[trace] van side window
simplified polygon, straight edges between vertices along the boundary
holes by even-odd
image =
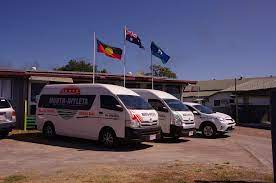
[[[159,109],[161,109],[166,106],[159,100],[157,99],[148,99],[148,101],[153,108],[157,111],[162,111]]]
[[[78,110],[89,110],[91,107],[95,99],[95,95],[41,95],[40,98],[39,102],[38,107],[47,108],[61,109]]]
[[[113,110],[117,110],[117,109],[116,105],[120,105],[120,104],[117,100],[117,99],[112,96],[108,95],[101,95],[100,98],[100,107],[106,109]]]

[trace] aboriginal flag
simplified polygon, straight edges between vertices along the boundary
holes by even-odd
[[[122,54],[122,49],[114,47],[112,47],[101,42],[102,41],[97,40],[97,51],[102,53],[109,57],[114,58],[120,60],[121,60]]]

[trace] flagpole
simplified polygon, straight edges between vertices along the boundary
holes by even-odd
[[[94,31],[94,48],[93,52],[94,50],[93,59],[93,85],[95,82],[95,69],[96,55],[96,36]]]
[[[151,55],[151,66],[152,80],[151,81],[152,85],[152,89],[154,89],[153,82],[153,69],[152,56],[152,52]]]
[[[124,28],[124,51],[123,60],[124,58],[123,63],[123,67],[124,77],[123,86],[126,87],[126,25]]]

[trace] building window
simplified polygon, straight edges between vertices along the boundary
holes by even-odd
[[[214,100],[214,106],[220,106],[220,100]]]
[[[35,101],[37,100],[37,96],[39,95],[43,88],[46,84],[44,83],[32,83],[31,86],[31,102],[37,103],[39,101]]]
[[[3,79],[5,80],[0,80],[0,97],[3,97],[7,99],[12,99],[12,84],[11,80]]]
[[[249,96],[244,96],[243,99],[243,103],[245,104],[249,104]]]
[[[126,83],[126,88],[141,88],[140,85],[140,83]]]
[[[230,99],[229,102],[231,104],[235,103],[234,102],[234,99]]]

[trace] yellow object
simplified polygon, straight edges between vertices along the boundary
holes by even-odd
[[[26,131],[27,127],[27,100],[25,100],[25,104],[24,117],[24,131]]]

